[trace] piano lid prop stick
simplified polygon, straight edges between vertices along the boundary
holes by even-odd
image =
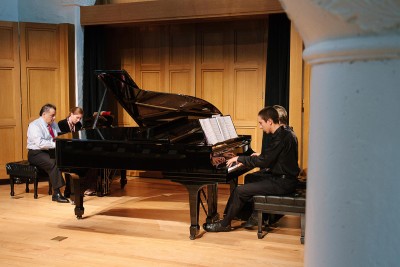
[[[96,117],[93,124],[92,129],[95,129],[98,121],[98,117],[99,118],[102,107],[107,91],[107,89],[106,89],[103,95],[101,102],[99,106],[99,108],[97,112]]]

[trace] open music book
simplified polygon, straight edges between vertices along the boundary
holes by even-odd
[[[206,138],[208,144],[213,145],[217,143],[225,141],[233,138],[237,138],[238,136],[232,120],[230,116],[218,116],[210,118],[203,119],[199,119],[202,128]]]

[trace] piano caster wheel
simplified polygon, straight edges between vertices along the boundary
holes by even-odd
[[[78,220],[83,218],[82,217],[84,213],[84,209],[83,207],[81,208],[75,207],[75,213],[76,217]]]
[[[189,235],[190,240],[194,240],[198,234],[199,232],[200,226],[198,225],[196,226],[190,226],[190,237]]]

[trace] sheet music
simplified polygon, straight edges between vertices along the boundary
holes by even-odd
[[[212,128],[210,121],[207,119],[199,119],[199,121],[203,130],[203,131],[205,134],[207,141],[208,144],[214,144],[218,142],[218,140]]]
[[[218,117],[217,120],[219,124],[223,135],[225,139],[226,140],[234,138],[237,138],[238,136],[232,120],[230,116],[221,116],[223,117]]]
[[[234,127],[233,122],[230,116],[220,116],[211,118],[203,119],[199,119],[199,121],[207,139],[207,143],[213,145],[217,143],[225,141],[233,138],[237,138],[238,136]]]

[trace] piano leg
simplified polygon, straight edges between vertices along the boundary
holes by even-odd
[[[206,221],[206,223],[213,223],[219,220],[219,215],[217,212],[218,192],[217,184],[210,184],[212,185],[207,185],[207,201],[208,211]]]
[[[124,188],[127,183],[126,172],[126,170],[120,170],[120,174],[121,178],[120,179],[120,183],[121,189],[125,189]]]
[[[193,240],[195,239],[199,232],[200,227],[198,221],[199,223],[199,211],[200,197],[199,193],[200,189],[205,185],[203,184],[182,184],[187,188],[189,195],[190,217],[191,218],[190,235],[190,239]]]
[[[73,183],[72,183],[74,195],[71,195],[71,199],[75,205],[75,214],[77,218],[78,219],[82,219],[83,213],[84,215],[83,198],[83,193],[81,189],[81,184],[84,179],[80,179],[80,178],[77,174],[71,173],[70,173]]]

